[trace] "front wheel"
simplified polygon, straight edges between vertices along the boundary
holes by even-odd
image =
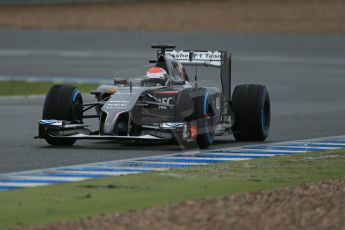
[[[268,92],[266,87],[262,85],[250,84],[246,84],[244,85],[240,85],[235,87],[232,98],[232,106],[234,113],[234,124],[232,130],[234,136],[236,140],[241,141],[262,141],[266,139],[269,133],[270,125],[270,100]]]
[[[49,91],[46,97],[44,105],[42,119],[44,120],[51,119],[69,121],[73,123],[82,123],[83,113],[82,107],[78,106],[83,103],[82,97],[80,91],[76,87],[69,85],[54,85]],[[73,145],[76,141],[75,139],[63,138],[56,139],[48,136],[44,139],[50,144],[56,146],[69,146]]]

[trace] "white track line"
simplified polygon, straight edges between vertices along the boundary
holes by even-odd
[[[10,56],[21,57],[38,56],[72,58],[102,58],[125,59],[139,59],[146,58],[151,54],[148,52],[130,51],[122,52],[96,51],[74,50],[65,50],[43,49],[0,49],[0,56]],[[331,58],[327,57],[323,58],[315,57],[285,56],[270,55],[233,55],[233,61],[244,61],[276,63],[287,63],[310,64],[330,64],[345,65],[345,58]]]

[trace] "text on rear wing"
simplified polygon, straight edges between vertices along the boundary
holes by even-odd
[[[201,65],[219,67],[221,66],[221,59],[222,53],[219,51],[188,51],[180,50],[182,51],[170,50],[166,50],[165,53],[172,56],[179,61],[184,64],[188,65]],[[193,56],[192,59],[190,59],[190,54],[194,55]]]

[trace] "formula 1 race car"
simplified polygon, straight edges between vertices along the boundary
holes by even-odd
[[[101,85],[95,90],[90,93],[95,95],[96,101],[92,103],[83,103],[82,95],[76,87],[68,85],[54,85],[47,94],[44,105],[42,118],[39,122],[39,133],[38,138],[44,138],[50,145],[63,146],[73,145],[78,139],[112,140],[120,142],[145,141],[160,141],[175,140],[182,145],[192,142],[197,144],[201,148],[208,148],[213,142],[215,136],[219,136],[233,134],[237,141],[264,141],[269,134],[270,122],[270,101],[268,92],[265,86],[252,84],[237,85],[231,95],[231,55],[224,51],[192,51],[188,50],[176,51],[174,45],[152,45],[152,48],[157,49],[157,57],[153,60],[149,60],[152,66],[143,77],[115,78],[112,85]],[[195,78],[195,82],[191,83],[185,67],[194,66],[214,67],[220,69],[221,89],[214,87],[203,87],[198,85],[197,74]],[[90,130],[90,125],[83,122],[88,118],[95,118],[99,121],[97,130]],[[84,113],[95,107],[95,114],[88,115]]]

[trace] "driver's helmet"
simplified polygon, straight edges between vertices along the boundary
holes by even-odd
[[[167,72],[162,68],[158,67],[151,67],[147,72],[146,74],[146,78],[153,79],[160,79],[165,80],[167,76]]]

